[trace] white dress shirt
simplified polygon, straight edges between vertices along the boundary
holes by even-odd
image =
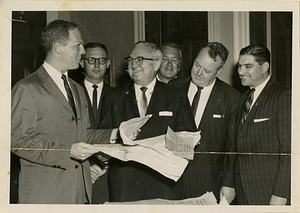
[[[152,82],[146,86],[148,88],[145,93],[147,100],[147,106],[149,105],[150,101],[154,88],[154,87],[156,83],[156,78],[154,78]],[[141,115],[140,108],[141,110],[140,101],[142,99],[143,93],[140,88],[143,87],[134,83],[135,93],[137,101],[138,108]]]
[[[91,100],[91,104],[94,105],[93,100],[93,92],[94,90],[93,85],[95,85],[91,83],[85,79],[84,80],[84,84],[87,90],[90,100]],[[98,86],[97,91],[97,109],[99,106],[99,101],[101,96],[103,85],[103,80],[101,83],[97,84],[96,85]]]
[[[194,119],[195,121],[196,127],[198,127],[202,118],[203,114],[204,111],[210,95],[213,87],[215,83],[215,79],[212,84],[206,87],[203,87],[202,91],[201,89],[201,93],[199,101],[197,108],[196,114]],[[191,106],[195,95],[198,90],[197,86],[191,81],[188,92],[188,97],[190,104]]]
[[[69,82],[68,77],[68,71],[65,71],[64,73],[59,72],[59,71],[54,68],[49,64],[45,61],[44,60],[43,66],[48,74],[49,74],[52,79],[58,87],[68,101],[68,98],[66,90],[64,86],[64,83],[62,77],[61,79],[62,75],[63,74],[67,77],[68,84],[72,91],[72,89]],[[76,105],[76,101],[75,101],[75,105]],[[72,93],[74,94],[73,90]],[[75,97],[74,96],[74,101],[75,99]]]

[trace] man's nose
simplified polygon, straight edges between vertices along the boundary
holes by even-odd
[[[100,68],[100,64],[99,60],[96,60],[94,66],[98,68],[99,66]]]
[[[84,45],[81,45],[79,46],[80,50],[79,48],[79,53],[82,55],[84,55],[86,52],[83,46]]]
[[[205,70],[203,68],[199,68],[196,72],[197,75],[200,76],[203,74],[203,70]]]

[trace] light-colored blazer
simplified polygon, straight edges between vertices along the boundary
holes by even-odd
[[[67,100],[43,67],[41,67],[34,73],[18,82],[12,89],[11,128],[11,142],[12,152],[20,157],[21,169],[19,179],[19,203],[85,203],[85,192],[88,198],[89,203],[91,199],[91,181],[88,161],[79,162],[69,157],[71,145],[78,142],[97,143],[109,143],[111,131],[95,131],[89,130],[88,109],[87,102],[82,87],[71,79],[69,80],[76,103],[77,121],[71,107]]]

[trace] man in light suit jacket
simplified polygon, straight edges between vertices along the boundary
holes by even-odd
[[[80,65],[84,68],[85,72],[85,78],[80,84],[84,89],[85,95],[87,99],[89,112],[90,128],[93,129],[97,129],[99,126],[101,112],[101,108],[103,99],[105,93],[111,89],[109,85],[104,82],[104,76],[106,72],[110,65],[110,61],[108,58],[108,52],[106,47],[104,44],[93,42],[87,43],[84,47],[86,52],[83,56]],[[107,176],[107,168],[106,162],[100,161],[93,155],[89,159],[91,166],[91,172],[93,185],[92,194],[92,204],[97,204],[104,203],[109,200],[109,194]]]
[[[218,201],[224,196],[229,203],[234,199],[235,195],[233,173],[233,169],[234,155],[227,155],[224,153],[234,151],[234,114],[236,107],[235,103],[237,102],[240,93],[217,77],[222,71],[228,55],[228,51],[221,43],[215,42],[211,42],[201,49],[194,62],[191,72],[191,76],[188,76],[172,80],[169,83],[182,89],[188,97],[194,116],[194,121],[197,127],[201,132],[201,136],[200,145],[195,147],[194,159],[190,162],[184,174],[183,174],[186,198],[201,196],[208,191],[213,192]],[[200,91],[197,98],[197,91]]]
[[[238,71],[242,85],[251,87],[251,90],[245,92],[241,97],[238,110],[236,130],[237,131],[236,146],[238,154],[235,165],[235,180],[236,184],[237,200],[239,204],[248,205],[284,205],[289,203],[290,195],[291,169],[291,97],[290,90],[279,84],[270,75],[270,53],[268,49],[261,45],[249,45],[241,50],[238,62]]]
[[[46,58],[43,65],[35,72],[17,83],[12,89],[11,126],[11,140],[12,152],[20,157],[21,169],[19,179],[19,203],[47,204],[62,203],[70,204],[79,203],[91,203],[91,187],[92,189],[89,161],[74,160],[71,156],[74,145],[89,143],[110,143],[112,130],[94,131],[89,129],[88,106],[82,87],[68,77],[68,70],[78,68],[81,57],[85,52],[79,26],[70,22],[59,20],[55,20],[48,25],[43,32],[41,41],[46,53]],[[90,157],[74,152],[72,156],[78,159]]]
[[[156,75],[162,59],[162,53],[159,47],[154,44],[149,42],[142,41],[135,44],[128,57],[125,59],[128,64],[128,71],[133,82],[127,85],[113,89],[106,94],[103,103],[103,111],[104,115],[101,127],[106,128],[118,128],[121,122],[134,118],[152,114],[152,116],[148,121],[141,129],[136,139],[143,139],[165,134],[168,126],[175,131],[194,131],[196,130],[190,110],[186,96],[176,88],[156,80]],[[181,178],[177,183],[172,180],[165,177],[151,168],[136,162],[124,162],[114,159],[112,159],[109,173],[109,184],[111,201],[133,201],[157,198],[174,199],[182,199],[182,191]]]

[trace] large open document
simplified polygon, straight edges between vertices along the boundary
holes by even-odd
[[[99,153],[97,155],[105,154],[123,161],[135,161],[145,165],[157,171],[166,177],[176,181],[180,178],[188,163],[188,159],[193,159],[194,146],[199,143],[200,137],[200,132],[183,132],[177,133],[168,128],[167,134],[141,140],[132,140],[128,137],[142,127],[152,116],[147,116],[140,118],[135,118],[122,123],[119,128],[120,134],[124,144],[96,144],[84,147],[85,152]]]

